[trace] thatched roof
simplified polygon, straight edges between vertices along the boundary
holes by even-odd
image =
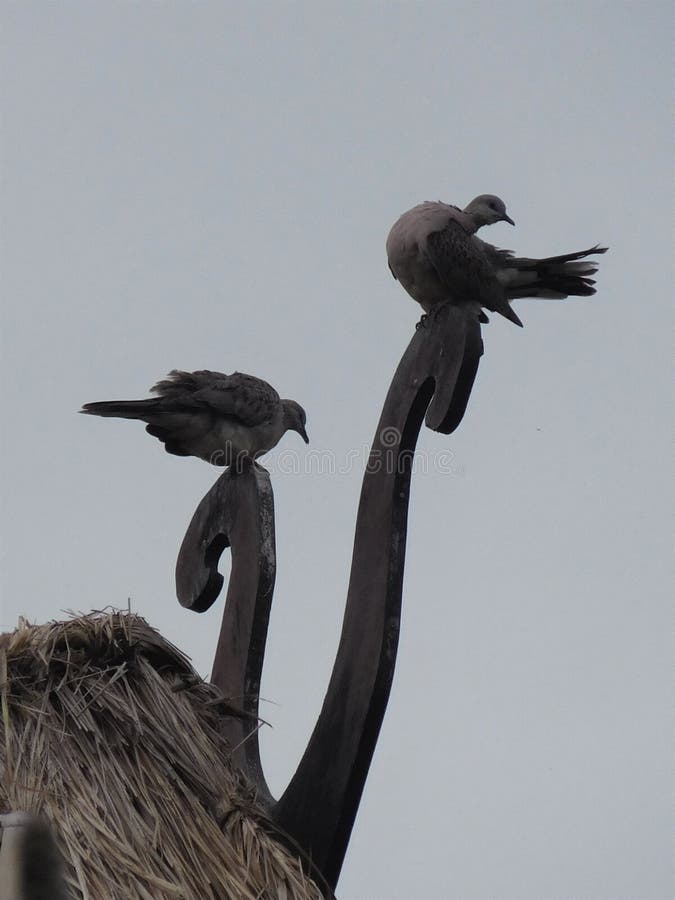
[[[321,892],[303,873],[299,861],[276,840],[273,825],[258,806],[252,788],[231,763],[221,724],[226,710],[218,690],[200,680],[185,657],[139,617],[113,611],[40,626],[21,625],[16,631],[0,637],[0,694],[2,702],[3,737],[0,741],[0,812],[16,810],[39,813],[52,821],[65,862],[70,897],[79,900],[178,900],[264,900],[316,900]]]

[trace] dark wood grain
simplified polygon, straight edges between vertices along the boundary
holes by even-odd
[[[446,306],[426,326],[417,330],[395,373],[374,438],[360,498],[349,587],[341,639],[324,704],[302,760],[276,808],[275,819],[303,846],[331,886],[336,885],[383,719],[392,683],[399,634],[411,469],[416,442],[426,410],[429,427],[447,432],[458,426],[464,412],[482,348],[478,323],[456,307]],[[461,394],[454,395],[461,375]],[[392,436],[401,436],[392,444]]]
[[[231,547],[232,559],[226,602],[210,680],[221,689],[230,706],[241,711],[241,716],[228,716],[223,724],[237,764],[257,786],[258,800],[268,806],[272,801],[260,762],[258,738],[258,703],[263,662],[276,570],[273,492],[268,472],[259,465],[252,465],[238,472],[228,468],[201,501],[188,528],[179,553],[176,570],[177,596],[182,605],[195,611],[204,611],[213,604],[223,584],[218,568],[220,556],[226,548]]]
[[[237,762],[255,782],[261,799],[290,843],[302,849],[311,872],[321,872],[332,889],[337,882],[389,697],[398,645],[411,472],[417,438],[423,421],[433,430],[448,434],[458,426],[465,412],[483,349],[479,322],[464,310],[448,305],[437,310],[413,336],[393,378],[376,431],[364,477],[357,518],[348,595],[338,651],[322,710],[299,766],[279,801],[273,801],[264,779],[254,727],[275,572],[273,498],[268,475],[258,467],[236,474],[225,473],[201,502],[186,535],[177,564],[176,583],[181,604],[199,612],[213,604],[223,583],[217,571],[219,555],[229,545],[233,563],[212,679],[231,701],[239,701],[245,716],[228,724]]]

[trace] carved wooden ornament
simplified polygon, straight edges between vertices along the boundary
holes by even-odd
[[[257,464],[239,472],[226,471],[199,504],[181,546],[176,571],[177,596],[182,605],[200,613],[215,603],[224,581],[216,569],[223,549],[231,547],[232,564],[223,619],[211,679],[243,713],[242,718],[228,717],[227,727],[236,762],[256,785],[259,798],[289,842],[301,849],[311,872],[320,873],[332,890],[337,882],[390,693],[398,644],[410,481],[414,451],[423,420],[430,429],[449,435],[464,416],[482,352],[480,326],[474,315],[459,307],[444,304],[417,329],[397,368],[383,407],[364,476],[358,512],[349,587],[339,647],[323,706],[304,754],[283,795],[275,801],[266,785],[257,741],[259,688],[275,577],[275,545],[273,495],[268,473]]]

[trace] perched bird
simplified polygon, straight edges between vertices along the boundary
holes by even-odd
[[[195,456],[217,466],[227,466],[250,459],[254,460],[275,446],[287,430],[294,430],[308,443],[305,427],[306,415],[302,407],[293,400],[281,399],[273,387],[259,378],[237,372],[228,375],[207,370],[188,372],[174,370],[151,389],[158,397],[135,401],[105,401],[85,404],[80,411],[91,415],[137,419],[147,422],[146,431],[164,443],[166,452],[180,456]]]
[[[587,256],[606,252],[606,248],[595,246],[587,250],[540,259],[516,258],[511,251],[498,249],[475,236],[480,227],[502,221],[515,224],[507,214],[504,202],[496,196],[485,194],[473,199],[464,210],[439,202],[424,202],[405,212],[394,225],[388,235],[386,246],[390,271],[408,293],[429,313],[437,304],[449,302],[474,308],[481,321],[488,322],[482,308],[497,312],[521,327],[522,323],[510,305],[510,301],[522,297],[565,298],[570,295],[587,296],[595,293],[593,276],[598,268],[596,260],[584,260]]]

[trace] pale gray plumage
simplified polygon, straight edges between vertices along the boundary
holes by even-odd
[[[255,459],[275,446],[287,430],[294,430],[308,443],[305,427],[306,415],[301,406],[292,400],[282,400],[272,386],[257,377],[237,372],[228,375],[207,370],[188,372],[173,370],[166,379],[159,382],[151,389],[158,397],[135,401],[105,401],[85,404],[80,412],[94,415],[138,419],[147,423],[146,431],[163,442],[168,453],[181,456],[195,456],[217,466],[227,466],[238,460]]]
[[[598,270],[596,261],[581,261],[592,253],[604,253],[607,249],[597,246],[583,251],[541,259],[517,258],[509,251],[497,248],[479,239],[475,233],[481,227],[500,221],[515,224],[507,214],[504,202],[494,195],[485,194],[475,198],[463,209],[439,202],[425,202],[404,213],[393,226],[387,239],[387,252],[390,270],[394,276],[427,313],[439,303],[450,302],[474,309],[482,321],[487,321],[482,308],[498,312],[516,324],[523,325],[510,306],[510,301],[520,297],[564,298],[571,295],[587,296],[595,293],[593,275]]]

